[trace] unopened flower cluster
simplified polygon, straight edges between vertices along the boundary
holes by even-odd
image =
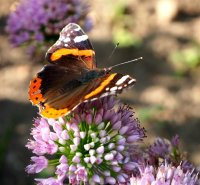
[[[137,148],[138,142],[142,141],[145,136],[145,130],[140,127],[138,120],[133,117],[134,113],[126,106],[121,106],[115,110],[114,105],[119,102],[113,96],[100,99],[93,102],[88,102],[81,105],[69,116],[64,119],[61,118],[57,120],[40,118],[36,119],[31,133],[34,139],[29,140],[27,146],[36,155],[31,158],[32,163],[26,169],[28,173],[38,173],[50,166],[55,166],[55,176],[42,179],[36,179],[37,183],[42,185],[47,184],[63,184],[66,182],[73,185],[78,184],[124,184],[128,183],[133,172],[138,166],[138,164],[131,157],[135,148]]]
[[[92,26],[91,21],[87,15],[88,11],[88,6],[86,1],[76,0],[22,0],[18,3],[15,3],[11,9],[11,12],[8,19],[7,24],[7,30],[10,36],[11,43],[15,46],[19,46],[23,44],[27,44],[29,50],[33,50],[37,47],[41,47],[48,43],[50,44],[54,43],[57,39],[60,31],[65,25],[71,22],[77,23],[81,25],[86,31],[90,30]]]
[[[179,166],[180,163],[182,169],[185,171],[190,171],[194,169],[194,166],[187,160],[187,156],[183,154],[185,153],[184,152],[180,150],[180,139],[178,135],[175,135],[171,140],[171,141],[164,138],[156,138],[153,144],[148,147],[146,152],[145,152],[147,155],[145,159],[147,162],[148,160],[148,164],[156,166],[154,165],[158,164],[159,166],[160,161],[166,162],[175,166]]]

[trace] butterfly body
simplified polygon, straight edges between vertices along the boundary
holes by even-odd
[[[95,57],[95,53],[89,40],[87,35],[83,31],[77,24],[69,23],[61,32],[58,41],[47,51],[46,58],[50,63],[50,64],[44,66],[40,72],[38,72],[35,78],[31,80],[29,88],[29,98],[33,105],[39,106],[40,113],[43,117],[52,118],[57,118],[65,115],[69,113],[81,103],[90,100],[94,100],[101,97],[122,92],[124,88],[131,86],[135,83],[135,80],[128,75],[124,75],[116,73],[111,73],[111,69],[100,69],[96,67]]]

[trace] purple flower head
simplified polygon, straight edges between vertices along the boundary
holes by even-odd
[[[62,183],[67,180],[71,184],[89,183],[92,182],[103,184],[122,184],[129,181],[130,176],[137,167],[137,163],[132,158],[132,153],[137,146],[139,141],[142,141],[145,136],[145,130],[140,127],[138,120],[134,118],[134,115],[128,106],[123,106],[116,109],[113,106],[119,103],[112,95],[92,102],[82,103],[72,114],[64,119],[60,118],[59,120],[39,118],[35,120],[34,128],[32,130],[33,139],[28,142],[27,146],[34,154],[39,155],[52,156],[48,161],[48,166],[57,164],[55,172],[56,176],[56,180]]]
[[[181,166],[176,167],[168,164],[163,164],[158,167],[158,169],[156,166],[156,168],[152,166],[141,167],[139,168],[140,174],[139,176],[130,178],[130,184],[133,185],[198,185],[199,183],[198,174],[191,171],[184,172]]]
[[[87,3],[80,0],[22,0],[15,6],[15,10],[11,12],[7,21],[7,30],[10,36],[11,43],[15,46],[19,46],[25,43],[30,47],[31,45],[32,50],[42,46],[46,45],[50,45],[57,40],[60,30],[67,24],[71,22],[78,23],[87,31],[91,30],[92,25],[91,21],[87,15],[88,11],[88,7]]]
[[[180,140],[178,134],[171,139],[171,141],[168,140],[163,138],[156,138],[155,142],[147,148],[146,154],[147,155],[142,158],[144,158],[142,162],[144,162],[144,160],[148,161],[148,164],[155,166],[157,166],[159,165],[161,161],[166,161],[171,164],[172,164],[177,167],[180,163],[183,170],[186,171],[194,169],[194,167],[188,160],[187,162],[187,157],[180,149]]]
[[[157,138],[153,144],[153,145],[150,146],[149,151],[151,154],[152,155],[156,157],[168,158],[168,156],[170,152],[171,148],[170,143],[167,139],[161,138]]]

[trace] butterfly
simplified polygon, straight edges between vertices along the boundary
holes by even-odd
[[[30,82],[29,89],[29,98],[33,105],[39,106],[40,115],[47,118],[58,118],[67,115],[72,111],[80,104],[89,100],[94,100],[106,96],[121,93],[123,89],[131,86],[137,81],[130,76],[111,72],[111,68],[103,69],[97,68],[95,58],[95,52],[87,36],[80,26],[74,23],[70,23],[64,27],[60,33],[59,39],[56,41],[54,45],[49,48],[46,54],[46,59],[50,64],[45,65]]]

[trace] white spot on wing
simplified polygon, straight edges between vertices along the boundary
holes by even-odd
[[[116,86],[115,86],[111,88],[110,91],[115,91],[119,88]]]
[[[101,95],[100,98],[111,95],[115,94],[117,93],[113,91],[111,92],[107,92]]]
[[[120,85],[121,84],[125,81],[131,76],[128,75],[126,75],[124,76],[116,82],[116,85]]]
[[[135,82],[135,79],[131,79],[128,83],[128,84],[132,84],[130,83]]]
[[[62,35],[60,35],[59,40],[62,41],[66,38]]]
[[[88,100],[84,100],[83,102],[89,102],[94,101],[100,98],[105,97],[107,96],[116,94],[116,92],[112,91],[114,92],[108,92],[104,93],[97,98],[93,98]]]
[[[99,98],[91,98],[93,99],[84,100],[84,102],[89,102],[97,100]]]
[[[87,40],[88,38],[88,36],[86,35],[82,35],[80,36],[76,36],[74,39],[75,44],[76,43]]]
[[[71,39],[68,37],[67,37],[62,41],[66,43],[70,41]]]
[[[104,90],[108,91],[110,89],[108,87]]]

